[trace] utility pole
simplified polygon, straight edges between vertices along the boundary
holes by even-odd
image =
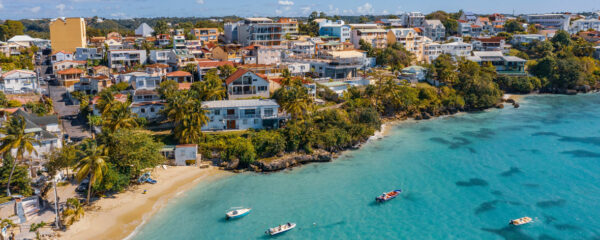
[[[56,216],[55,221],[55,225],[57,229],[60,229],[60,217],[58,211],[59,211],[58,207],[58,203],[57,186],[57,180],[56,175],[53,180],[54,187],[55,201],[55,212]]]

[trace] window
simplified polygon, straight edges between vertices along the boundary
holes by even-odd
[[[243,119],[243,124],[247,124],[248,123],[247,119]]]
[[[258,86],[258,91],[267,91],[267,86]]]
[[[215,109],[214,111],[213,109],[213,113],[215,116],[219,116],[220,114],[220,109]]]
[[[141,113],[145,113],[145,108],[141,108],[140,111]]]
[[[244,112],[245,115],[252,115],[256,114],[256,109],[245,109]]]
[[[264,115],[267,116],[272,116],[274,112],[272,108],[267,108],[265,109],[264,110]]]
[[[259,124],[259,119],[254,119],[254,124],[256,124],[254,125]]]
[[[150,110],[150,112],[155,112],[155,108],[153,107],[151,107]]]

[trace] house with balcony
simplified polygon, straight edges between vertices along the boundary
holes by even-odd
[[[285,59],[286,64],[295,63],[308,63],[310,67],[319,78],[327,78],[335,80],[350,80],[358,77],[357,71],[362,68],[366,67],[367,58],[365,51],[355,50],[347,50],[343,51],[330,51],[324,52],[317,58],[297,58],[293,57]]]
[[[212,69],[217,69],[217,68],[225,65],[234,66],[234,63],[230,61],[197,61],[198,79],[202,81],[207,72]]]
[[[327,20],[320,23],[319,24],[319,35],[322,36],[333,36],[339,38],[340,43],[341,42],[345,42],[350,41],[351,32],[351,28],[350,26],[345,24],[346,23],[342,20],[333,21],[329,20]]]
[[[591,29],[595,31],[600,31],[600,19],[595,18],[597,19],[579,19],[572,22],[569,31],[572,34],[576,34],[581,31],[587,31]]]
[[[144,71],[152,76],[166,77],[165,76],[167,75],[169,68],[169,66],[165,64],[161,64],[158,63],[154,64],[146,65],[146,70]]]
[[[60,84],[63,86],[70,92],[75,90],[74,88],[75,84],[79,82],[84,73],[84,70],[77,68],[68,68],[70,69],[61,70],[57,72],[57,78]]]
[[[77,61],[98,60],[102,60],[103,56],[103,48],[95,48],[93,47],[89,48],[85,48],[77,47],[76,50],[74,59]]]
[[[0,74],[0,91],[1,91],[7,94],[14,94],[23,93],[38,92],[40,89],[37,80],[37,75],[35,72],[27,70],[13,70]]]
[[[434,41],[441,41],[445,39],[446,30],[444,26],[440,20],[425,20],[425,25],[423,26],[424,32],[424,36],[429,38]]]
[[[111,69],[121,70],[130,67],[136,66],[140,66],[146,63],[147,59],[147,55],[145,50],[136,50],[130,49],[128,50],[113,50],[109,51],[108,56],[108,62]]]
[[[404,26],[410,28],[422,27],[425,23],[425,16],[423,13],[419,12],[407,12],[400,15],[401,16],[399,17],[403,19]]]
[[[471,42],[475,51],[501,51],[507,53],[508,53],[509,50],[511,46],[505,42],[505,38],[503,37],[482,37],[478,38],[473,38]]]
[[[45,160],[44,156],[56,149],[62,148],[62,143],[61,139],[62,135],[59,125],[58,115],[39,116],[27,112],[22,109],[19,109],[12,113],[10,117],[15,117],[20,116],[24,118],[26,123],[25,133],[33,133],[35,138],[40,142],[39,144],[35,143],[33,146],[37,153],[37,155],[34,154],[30,155],[25,153],[25,158],[34,160],[32,167],[37,170],[42,167],[41,161]],[[0,120],[0,126],[6,123]],[[16,152],[16,149],[13,149],[13,156]],[[5,121],[8,119],[2,119]],[[1,133],[0,137],[3,137]]]
[[[74,56],[72,52],[60,51],[51,55],[51,63],[54,64],[54,63],[63,61],[68,60],[74,60]]]
[[[165,103],[164,101],[160,99],[160,96],[156,90],[152,89],[136,89],[132,97],[133,101],[130,106],[131,112],[137,114],[137,116],[145,118],[149,121],[155,121],[161,119],[162,115],[160,113],[161,110],[164,109]]]
[[[370,44],[375,48],[384,48],[388,46],[387,30],[378,28],[372,29],[356,29],[352,30],[351,35],[351,41],[354,46],[354,48],[359,49],[360,47],[360,39]]]
[[[188,72],[184,71],[175,71],[166,74],[166,79],[174,81],[178,83],[191,83],[193,80],[192,74]]]
[[[167,64],[169,59],[169,55],[171,51],[172,50],[150,50],[149,58],[149,62],[152,63]]]
[[[228,99],[233,100],[243,98],[252,98],[257,97],[264,98],[268,98],[270,94],[269,89],[269,81],[265,78],[260,76],[253,72],[246,69],[240,68],[234,73],[225,80],[227,91]]]
[[[528,24],[532,24],[536,25],[537,24],[543,28],[565,30],[566,32],[569,28],[569,24],[571,19],[571,14],[532,14],[525,17]]]
[[[526,74],[525,70],[525,66],[526,60],[513,56],[506,56],[500,51],[473,51],[472,56],[467,57],[467,61],[468,60],[475,62],[482,65],[489,63],[495,67],[498,74],[524,75]]]
[[[63,60],[65,61],[55,62],[53,65],[52,69],[54,73],[58,72],[59,71],[71,68],[85,68],[87,61],[83,61],[67,60]]]
[[[443,54],[447,54],[457,59],[460,57],[465,57],[470,56],[473,49],[472,44],[460,41],[458,42],[453,42],[441,44],[437,43],[429,43],[425,44],[424,49],[424,54],[427,61],[431,62],[436,59],[439,55]]]
[[[187,49],[174,49],[169,53],[169,57],[168,64],[177,68],[182,68],[188,65],[189,64],[196,64],[196,59],[195,55],[191,54]]]
[[[173,49],[182,50],[184,49],[187,50],[185,36],[181,35],[178,35],[173,37]]]
[[[424,61],[425,59],[423,52],[424,51],[423,47],[426,39],[418,34],[414,28],[396,28],[392,29],[389,29],[387,35],[387,41],[389,45],[397,43],[401,44],[406,50],[414,54],[417,61]]]
[[[79,82],[75,84],[75,86],[74,87],[76,91],[83,91],[87,94],[91,94],[94,95],[111,86],[112,86],[112,82],[111,80],[108,76],[104,75],[98,75],[94,76],[83,76],[81,77]]]
[[[291,34],[297,33],[297,21],[295,24],[293,21],[277,22],[267,18],[255,17],[257,18],[247,18],[241,21],[234,23],[229,23],[225,25],[225,30],[226,42],[231,43],[236,42],[245,46],[256,44],[266,46],[280,45],[285,38],[286,34]]]
[[[273,129],[279,127],[279,121],[284,118],[279,114],[279,106],[275,100],[271,99],[251,99],[247,100],[234,100],[212,101],[207,101],[202,103],[202,107],[206,109],[209,120],[202,128],[203,131],[240,130],[251,129]]]
[[[512,40],[511,39],[511,44],[516,45],[524,44],[524,43],[528,44],[533,42],[536,41],[544,41],[548,38],[544,35],[538,34],[514,34]]]
[[[191,34],[195,36],[196,40],[199,40],[204,43],[210,43],[208,42],[216,43],[218,42],[218,38],[219,34],[218,28],[195,28],[191,29]]]

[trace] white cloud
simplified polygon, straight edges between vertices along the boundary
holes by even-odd
[[[279,5],[290,6],[294,5],[294,2],[289,0],[279,0],[278,3]]]
[[[66,5],[61,3],[61,4],[56,5],[56,7],[62,14],[62,10],[63,12],[64,10],[66,6]]]
[[[357,7],[357,12],[360,14],[370,14],[374,12],[372,5],[369,3],[364,3],[366,4]]]
[[[94,13],[98,12],[97,11],[97,9],[92,9],[91,11]]]
[[[382,14],[386,15],[390,13],[386,10],[384,10],[383,9]]]
[[[301,9],[303,14],[307,14],[310,13],[311,9],[311,7],[307,7],[309,6],[300,8]]]
[[[282,10],[276,9],[275,12],[277,15],[280,15],[284,12]]]
[[[351,9],[346,9],[342,10],[342,13],[348,15],[353,15],[354,13],[355,12]]]
[[[195,1],[199,4],[203,4],[206,2],[203,0],[197,0]]]
[[[0,9],[3,9],[4,7],[2,3],[0,1]]]
[[[38,13],[41,9],[41,7],[39,6],[37,6],[32,8],[29,10],[33,13]]]

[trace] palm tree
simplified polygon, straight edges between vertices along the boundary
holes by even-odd
[[[86,204],[90,204],[89,203],[91,192],[91,187],[94,183],[102,181],[103,174],[107,171],[107,166],[105,161],[106,155],[106,148],[102,145],[98,146],[96,142],[92,141],[87,141],[83,143],[83,155],[75,169],[77,171],[76,176],[77,181],[80,182],[84,179],[89,176],[88,192],[87,193]]]
[[[293,85],[283,88],[281,88],[277,98],[278,102],[282,108],[286,113],[289,113],[294,120],[299,119],[303,119],[312,110],[313,104],[313,100],[308,94],[307,89],[302,86],[298,85]]]
[[[211,77],[210,75],[205,75],[205,81],[193,83],[191,89],[191,93],[194,97],[203,101],[220,100],[224,98],[226,94],[226,91],[222,84],[222,81],[216,76]]]
[[[209,120],[206,115],[206,111],[202,107],[202,103],[198,100],[189,98],[186,103],[183,112],[183,118],[178,121],[175,121],[174,133],[180,144],[198,143],[202,136],[201,127],[205,125]]]
[[[109,111],[105,117],[103,126],[104,124],[107,129],[113,132],[119,129],[126,128],[133,128],[137,127],[136,116],[130,111],[128,102],[126,103],[117,102],[112,105],[112,110]]]
[[[36,139],[35,133],[25,133],[26,126],[26,122],[23,116],[16,116],[15,117],[11,117],[7,124],[4,127],[0,128],[0,133],[4,135],[4,137],[0,139],[2,143],[0,146],[0,154],[8,154],[14,149],[16,149],[16,161],[13,163],[7,184],[7,195],[11,196],[10,188],[10,184],[16,165],[20,163],[23,159],[25,154],[26,153],[30,155],[33,153],[37,156],[37,152],[34,147],[34,144],[40,144],[40,141]]]
[[[97,106],[100,111],[102,115],[107,114],[111,109],[115,102],[114,97],[111,91],[103,91],[99,93],[99,97],[98,101]]]
[[[63,217],[64,225],[69,226],[80,219],[84,216],[84,210],[80,202],[77,198],[68,198],[66,204],[66,208],[62,213]]]

